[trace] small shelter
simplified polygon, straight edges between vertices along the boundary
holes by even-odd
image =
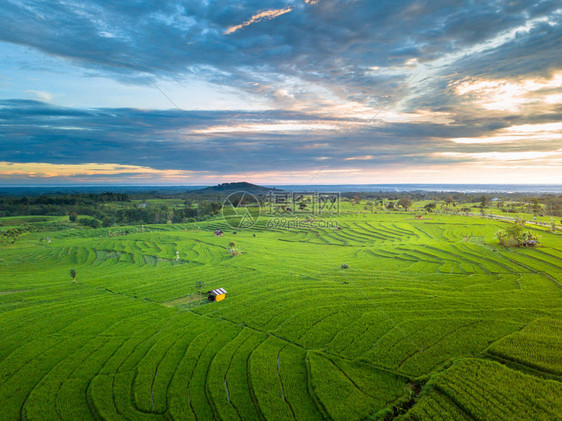
[[[216,301],[220,301],[224,299],[227,292],[226,290],[222,288],[218,288],[207,292],[208,296],[208,301],[212,302]]]
[[[214,233],[217,236],[222,236],[223,234],[222,230],[218,229],[216,229]]]

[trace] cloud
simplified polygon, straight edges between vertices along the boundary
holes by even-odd
[[[26,90],[25,92],[29,92],[35,94],[37,98],[38,99],[45,102],[49,102],[52,101],[53,98],[51,94],[45,91],[30,90]]]
[[[80,176],[121,175],[125,174],[138,176],[141,174],[147,177],[152,176],[156,174],[160,177],[177,177],[190,178],[194,173],[189,171],[165,170],[157,170],[147,167],[142,167],[129,165],[92,163],[76,164],[52,164],[41,162],[20,163],[0,161],[0,175],[4,176],[11,175],[22,175],[31,178],[39,177],[42,178],[60,178]]]
[[[360,160],[369,160],[373,159],[373,156],[371,155],[364,155],[362,156],[357,156],[344,158],[345,161]]]
[[[480,161],[488,165],[502,153],[530,154],[529,171],[534,162],[555,162],[561,132],[553,125],[562,119],[562,65],[559,52],[562,29],[562,11],[557,1],[496,2],[394,1],[363,2],[330,0],[301,2],[274,0],[263,10],[263,2],[172,1],[148,2],[87,0],[82,2],[5,2],[0,6],[5,23],[0,28],[0,48],[7,43],[33,53],[36,61],[14,60],[10,77],[32,71],[41,81],[31,86],[26,78],[2,81],[2,87],[25,98],[32,94],[42,101],[4,100],[0,103],[0,161],[60,165],[114,164],[165,171],[192,171],[222,178],[239,170],[213,144],[217,145],[246,172],[256,174],[303,174],[315,170],[345,144],[349,144],[339,158],[330,162],[330,169],[347,174],[364,172],[376,176],[383,169],[407,167],[423,168],[427,175]],[[191,77],[217,88],[199,92],[241,92],[239,101],[227,111],[220,109],[178,111],[159,109],[148,100],[139,105],[131,94],[137,87],[151,87],[154,80],[174,100],[198,96],[196,88],[176,92],[172,87]],[[93,86],[100,77],[116,80],[110,95],[100,94],[94,106],[57,107],[54,100],[65,97],[65,104],[73,104],[75,86],[49,85],[62,67]],[[126,107],[98,106],[107,97],[131,98]],[[262,111],[246,110],[257,103]],[[55,99],[47,91],[56,92]]]
[[[72,170],[91,178],[121,174],[122,179],[144,178],[158,180],[200,180],[202,176],[222,179],[227,175],[244,178],[246,174],[276,174],[286,180],[287,174],[309,174],[300,181],[305,182],[329,160],[329,167],[322,171],[318,181],[326,180],[337,174],[328,170],[342,171],[355,181],[361,172],[370,173],[386,170],[389,175],[401,168],[431,168],[451,175],[456,173],[458,164],[481,161],[500,162],[505,157],[528,157],[525,166],[545,165],[559,158],[560,138],[553,135],[560,132],[559,122],[550,121],[545,117],[516,124],[508,120],[494,119],[478,124],[434,124],[428,121],[387,123],[364,126],[364,121],[350,120],[328,115],[321,117],[312,114],[282,111],[189,111],[189,117],[177,110],[142,110],[126,108],[96,109],[78,109],[59,107],[37,101],[13,100],[0,102],[0,161],[20,164],[30,172],[47,177],[74,177]],[[513,140],[505,140],[500,144],[485,141],[486,137],[514,136]],[[49,166],[48,171],[32,170],[38,162]],[[475,142],[456,141],[462,136]],[[92,163],[99,167],[101,173],[96,173]],[[357,136],[357,125],[364,127]],[[345,145],[343,152],[336,154]]]
[[[240,29],[250,25],[254,23],[266,20],[270,20],[290,12],[292,11],[292,7],[287,7],[283,9],[271,10],[266,10],[259,12],[255,14],[249,19],[241,24],[228,27],[224,33],[224,34],[228,35],[233,33]]]
[[[562,162],[562,149],[554,151],[540,152],[531,152],[527,151],[523,152],[492,152],[470,153],[447,152],[439,153],[440,156],[465,158],[477,161],[483,160],[500,162],[511,161],[536,161],[543,158],[557,157],[557,162]]]
[[[296,101],[306,101],[305,93],[318,97],[309,87],[323,87],[339,98],[375,106],[413,73],[413,63],[431,64],[450,54],[461,54],[454,67],[469,67],[482,74],[494,74],[499,64],[514,71],[526,66],[535,69],[551,69],[556,62],[560,26],[557,22],[556,2],[493,2],[474,4],[468,2],[452,5],[447,1],[421,2],[355,2],[328,0],[316,4],[273,2],[271,9],[255,13],[263,4],[253,0],[233,4],[189,1],[180,3],[171,0],[153,3],[120,2],[116,5],[92,0],[79,3],[10,2],[3,4],[4,24],[0,29],[0,40],[30,47],[81,65],[90,72],[105,74],[131,82],[146,83],[145,74],[168,78],[192,74],[204,74],[208,81],[233,86],[260,94],[264,94],[264,86],[271,85],[270,96],[289,78],[300,82],[290,93]],[[544,19],[508,41],[486,51],[471,51],[473,47],[501,37],[504,32],[525,27],[526,21]],[[264,20],[272,20],[267,26],[251,24]],[[231,21],[244,23],[232,26]],[[226,32],[236,36],[224,36]],[[259,86],[251,85],[258,80]]]
[[[535,77],[531,78],[505,79],[475,79],[473,78],[455,83],[454,88],[456,94],[462,96],[470,96],[473,103],[483,107],[484,109],[516,112],[526,105],[543,102],[550,104],[555,104],[562,103],[562,71],[547,78],[543,78]]]
[[[511,143],[512,144],[536,144],[542,142],[547,142],[553,144],[558,142],[562,142],[562,123],[557,122],[555,123],[527,124],[510,126],[496,131],[491,135],[477,137],[461,138],[450,138],[452,142],[463,144]]]

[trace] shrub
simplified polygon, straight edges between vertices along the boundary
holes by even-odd
[[[95,229],[100,227],[101,226],[101,222],[99,220],[92,218],[80,218],[77,222],[84,226],[88,226]]]
[[[436,207],[436,203],[432,202],[425,205],[424,208],[427,212],[431,213]]]
[[[500,230],[496,233],[496,237],[501,245],[505,246],[522,247],[535,246],[540,245],[540,236],[530,231],[525,231],[522,225],[521,226],[518,220],[516,223],[511,225],[505,230]]]

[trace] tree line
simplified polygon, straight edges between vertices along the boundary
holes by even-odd
[[[473,193],[451,192],[346,192],[341,194],[342,199],[357,204],[367,200],[367,206],[373,208],[378,207],[390,210],[401,208],[409,209],[414,201],[433,201],[423,207],[426,211],[431,212],[437,209],[438,204],[446,209],[457,207],[464,212],[468,212],[472,209],[467,205],[477,203],[477,207],[481,209],[497,208],[505,212],[527,212],[539,215],[562,216],[562,195],[546,194],[535,196],[524,193]]]
[[[204,220],[218,213],[222,207],[221,203],[215,202],[203,201],[195,207],[186,206],[182,208],[174,208],[170,209],[167,205],[154,205],[143,208],[133,207],[113,210],[107,209],[103,211],[99,211],[90,217],[84,216],[80,217],[75,213],[69,214],[69,220],[91,228],[108,227],[116,225],[144,225],[170,223],[186,223]]]
[[[186,199],[180,207],[174,208],[162,203],[146,204],[132,203],[136,198],[132,195],[121,193],[110,193],[94,194],[49,195],[14,197],[0,197],[0,217],[17,216],[68,216],[70,222],[93,228],[106,227],[117,225],[135,225],[171,223],[183,223],[203,220],[218,213],[222,207],[221,202],[203,200],[198,203]]]
[[[126,203],[130,201],[129,195],[122,193],[115,193],[107,192],[99,194],[47,194],[43,195],[15,197],[11,196],[0,196],[0,217],[11,216],[28,216],[32,215],[45,216],[57,216],[66,215],[72,212],[83,215],[94,215],[99,205],[120,202]]]

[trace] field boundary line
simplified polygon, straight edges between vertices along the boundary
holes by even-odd
[[[204,334],[205,330],[200,327],[195,326],[194,330],[195,334],[194,335],[185,348],[184,352],[178,360],[177,367],[179,367],[186,356],[190,345],[200,336]],[[170,395],[170,387],[176,377],[178,370],[176,369],[172,375],[166,389],[166,395],[167,409],[166,413],[169,414],[170,410],[170,406],[169,403],[170,399],[169,393]],[[188,397],[188,402],[191,409],[191,403]],[[199,330],[200,329],[203,331],[199,332]],[[192,333],[194,332],[189,332]]]
[[[267,337],[273,337],[295,346],[306,352],[315,352],[319,354],[324,354],[328,356],[334,356],[350,362],[354,362],[357,363],[358,361],[340,354],[330,352],[320,349],[310,349],[303,346],[286,338],[273,333],[264,331],[247,325],[243,325],[231,320],[223,318],[211,316],[206,314],[201,314],[194,312],[191,310],[183,310],[187,312],[191,312],[201,317],[205,317],[216,320],[220,320],[248,329],[252,330]],[[363,361],[363,363],[373,369],[384,371],[403,377],[408,377],[401,373],[386,367],[373,364],[367,361]]]
[[[172,342],[162,355],[162,356],[157,363],[155,369],[155,373],[152,379],[151,386],[151,409],[154,409],[154,384],[156,380],[158,369],[163,361],[169,353],[171,348],[173,347],[184,338],[192,332],[186,332],[179,336],[178,336],[176,340]],[[139,412],[149,414],[165,414],[166,411],[162,412],[152,411],[146,411],[138,407],[137,401],[133,393],[133,398],[132,402],[134,406]],[[142,363],[156,344],[156,343],[151,346],[143,357],[139,362],[139,366]],[[138,374],[138,369],[136,369],[132,384],[134,387]],[[175,336],[172,331],[167,337]]]
[[[20,407],[20,412],[19,410],[21,420],[27,420],[26,411],[25,407],[32,393],[43,380],[46,377],[56,368],[64,361],[69,357],[66,356],[59,360],[52,366],[38,379],[27,393]],[[81,345],[72,351],[76,352],[86,346],[85,344]],[[61,342],[56,343],[56,346],[63,344],[71,339],[69,338]]]
[[[77,371],[81,364],[77,364],[73,369],[69,375],[62,381],[60,383],[54,395],[54,399],[53,400],[55,408],[55,412],[56,412],[62,421],[63,417],[60,411],[59,405],[57,403],[60,391],[64,383],[68,380],[74,378],[73,374]],[[112,341],[108,337],[100,346],[96,348],[85,357],[80,363],[83,363],[94,354],[96,353],[106,345]],[[95,339],[94,337],[89,343]],[[86,404],[87,407],[87,401]]]
[[[204,392],[205,398],[215,418],[220,419],[220,414],[218,411],[209,389],[209,372],[211,365],[218,353],[228,346],[231,342],[237,338],[244,329],[239,329],[233,337],[229,337],[222,345],[213,355],[209,360],[205,373]],[[225,380],[226,383],[226,377]]]
[[[358,390],[363,394],[372,398],[376,398],[376,396],[372,395],[373,394],[367,392],[356,383],[342,368],[337,365],[335,361],[334,362],[332,358],[326,358],[338,371],[342,373],[345,378],[347,378],[350,383]]]
[[[318,412],[322,415],[324,419],[331,420],[333,419],[323,403],[318,396],[314,390],[312,375],[312,371],[310,365],[309,353],[313,351],[306,350],[305,359],[304,357],[305,362],[305,366],[307,375],[307,390],[313,402],[317,408]]]
[[[513,370],[515,370],[527,375],[531,375],[538,378],[562,382],[562,375],[550,372],[519,360],[515,358],[512,358],[507,355],[502,354],[486,349],[481,355],[486,358],[500,363]]]
[[[266,421],[266,419],[259,404],[257,397],[255,393],[250,367],[251,363],[250,362],[252,356],[256,349],[264,343],[266,342],[269,336],[265,335],[267,336],[255,347],[248,354],[246,358],[246,374],[249,392],[250,392],[250,396],[256,410],[256,412],[261,421]]]
[[[430,345],[425,348],[421,351],[422,353],[428,350],[434,346],[440,343],[448,337],[452,335],[456,332],[462,329],[482,322],[482,320],[477,319],[477,320],[460,326],[448,332]],[[397,367],[397,369],[401,368],[408,360],[418,353],[418,351],[416,351],[409,355],[403,360],[400,363]]]
[[[283,350],[290,344],[286,343],[281,347],[280,347],[277,353],[277,364],[276,371],[278,380],[281,388],[282,398],[288,406],[294,420],[297,420],[295,413],[289,401],[286,396],[285,391],[285,389],[282,377],[280,373],[280,355]]]
[[[236,405],[231,401],[227,378],[233,361],[235,356],[246,342],[253,336],[253,332],[249,332],[251,333],[247,336],[233,352],[229,360],[229,363],[223,377],[224,377],[224,381],[226,390],[228,403],[236,410],[236,412],[240,419],[243,419]],[[239,335],[246,331],[244,329],[240,329]]]

